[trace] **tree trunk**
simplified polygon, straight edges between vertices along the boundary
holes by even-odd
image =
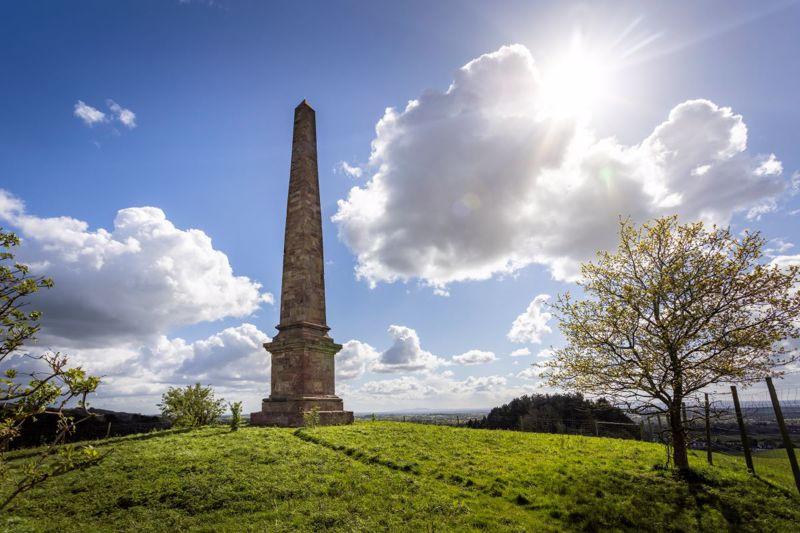
[[[670,406],[670,411],[669,415],[673,449],[673,461],[676,468],[682,471],[688,470],[689,466],[686,442],[686,431],[681,416],[681,403],[679,402]]]

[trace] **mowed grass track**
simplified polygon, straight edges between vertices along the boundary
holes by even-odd
[[[696,458],[697,478],[687,483],[654,466],[664,463],[664,450],[656,445],[621,440],[461,429],[386,422],[368,422],[347,426],[301,430],[245,428],[234,434],[221,427],[163,434],[147,439],[122,439],[101,448],[113,450],[101,465],[59,477],[19,498],[2,518],[2,527],[9,531],[350,531],[536,531],[620,529],[662,531],[725,530],[766,531],[794,531],[800,520],[800,500],[787,490],[748,475],[734,458],[719,458],[720,465],[708,469]]]

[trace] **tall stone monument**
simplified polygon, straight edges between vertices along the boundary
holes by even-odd
[[[325,425],[353,423],[353,412],[343,410],[343,402],[335,393],[334,355],[342,348],[330,338],[326,321],[322,227],[317,160],[315,112],[305,100],[295,108],[293,138],[284,248],[279,332],[271,342],[263,344],[272,357],[270,397],[262,401],[262,410],[251,414],[251,424],[295,427],[304,425],[303,413],[317,407],[319,414],[319,423]]]

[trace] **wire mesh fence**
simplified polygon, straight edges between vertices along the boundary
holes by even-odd
[[[769,390],[739,390],[732,386],[730,391],[715,391],[687,398],[682,409],[681,417],[687,432],[688,448],[698,451],[705,451],[707,460],[713,463],[714,455],[726,455],[734,458],[751,471],[777,484],[800,490],[800,480],[795,479],[792,462],[793,450],[800,446],[800,388],[782,386],[773,387],[774,400]],[[666,415],[642,417],[644,439],[667,444],[670,438],[669,421]]]

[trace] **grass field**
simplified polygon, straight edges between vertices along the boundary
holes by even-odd
[[[786,451],[785,449],[775,449],[773,450],[753,452],[752,456],[755,470],[757,475],[771,482],[785,487],[796,492],[796,486]],[[744,465],[745,461],[743,454],[733,454],[737,461]],[[719,454],[714,454],[714,460],[716,460]]]
[[[171,531],[189,529],[210,531],[534,531],[618,529],[660,531],[726,530],[763,531],[793,531],[800,522],[800,499],[785,488],[747,474],[739,458],[720,456],[714,468],[705,467],[702,455],[693,458],[697,473],[687,482],[658,467],[664,462],[664,451],[659,445],[614,439],[479,430],[389,422],[366,422],[348,426],[302,430],[245,428],[235,434],[222,427],[117,439],[103,448],[113,452],[98,466],[57,478],[17,499],[0,522],[7,531]],[[17,458],[11,464],[17,468],[27,459]]]

